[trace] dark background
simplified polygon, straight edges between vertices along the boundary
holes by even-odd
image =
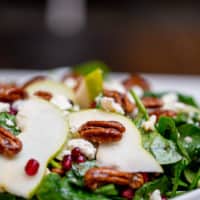
[[[73,65],[90,60],[101,60],[112,67],[114,70],[123,71],[159,73],[171,73],[200,74],[200,8],[199,4],[189,1],[165,1],[161,3],[155,2],[148,3],[137,1],[125,0],[121,1],[113,0],[103,0],[99,1],[91,0],[87,1],[81,0],[83,4],[82,11],[74,9],[70,11],[68,4],[71,0],[63,0],[67,2],[64,6],[59,7],[57,4],[61,0],[48,0],[50,1],[35,0],[31,1],[27,0],[0,0],[0,66],[7,69],[10,68],[44,69],[67,65]],[[55,20],[52,13],[61,15]],[[51,4],[51,10],[49,5],[53,1],[57,3]],[[75,2],[79,0],[72,0]]]

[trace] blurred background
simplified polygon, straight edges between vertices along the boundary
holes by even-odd
[[[0,2],[0,64],[1,68],[47,69],[65,65],[72,65],[91,60],[102,60],[116,71],[124,71],[154,73],[163,73],[200,74],[200,8],[199,4],[189,1],[168,1],[145,3],[141,1],[124,0],[65,0],[2,0]]]

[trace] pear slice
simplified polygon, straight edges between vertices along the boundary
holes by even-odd
[[[23,145],[22,151],[13,158],[9,159],[0,155],[0,190],[2,190],[13,194],[19,196],[26,198],[30,198],[39,185],[46,171],[46,167],[49,160],[56,155],[63,146],[67,139],[68,127],[66,120],[62,113],[58,108],[44,100],[40,100],[39,98],[34,98],[28,100],[24,102],[19,111],[17,115],[17,119],[18,125],[21,129],[22,133],[18,136],[21,141]],[[35,159],[39,162],[40,166],[38,171],[36,175],[30,177],[25,173],[24,168],[27,162],[31,158]]]
[[[96,96],[101,92],[102,92],[103,86],[103,74],[101,70],[100,69],[96,69],[88,74],[82,78],[81,82],[77,90],[75,96],[76,94],[76,100],[79,105],[83,108],[88,108]]]
[[[54,80],[44,79],[40,79],[42,80],[38,80],[31,83],[26,87],[25,86],[25,91],[30,95],[28,96],[33,96],[34,93],[38,91],[42,91],[49,92],[54,96],[65,96],[66,98],[71,100],[74,101],[75,99],[74,93],[72,89],[68,87],[64,84],[60,82],[52,81]]]
[[[123,134],[122,138],[119,142],[115,142],[107,144],[103,144],[99,145],[96,156],[97,164],[101,166],[111,167],[115,167],[116,169],[128,172],[163,172],[162,168],[152,155],[148,152],[142,147],[141,137],[140,133],[131,120],[121,115],[116,114],[112,113],[109,113],[95,109],[86,110],[74,113],[71,113],[69,117],[69,125],[71,130],[76,130],[83,124],[88,121],[94,120],[115,121],[119,122],[125,126],[126,130]]]

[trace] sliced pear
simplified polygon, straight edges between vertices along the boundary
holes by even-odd
[[[62,147],[66,141],[68,131],[68,127],[65,118],[60,110],[56,107],[46,101],[42,100],[38,98],[34,98],[24,102],[19,111],[17,115],[17,120],[18,124],[22,131],[22,133],[18,136],[21,141],[23,145],[22,151],[13,158],[9,159],[0,155],[0,189],[13,194],[19,196],[26,198],[30,198],[39,185],[42,179],[45,174],[47,164],[49,160],[57,154]],[[35,176],[29,176],[25,173],[24,168],[27,162],[27,161],[32,158],[36,159],[40,165],[38,172]]]
[[[114,167],[119,170],[130,172],[164,172],[159,164],[150,153],[145,150],[142,146],[140,133],[131,120],[121,115],[106,112],[94,109],[90,110],[81,111],[79,112],[70,114],[69,119],[69,125],[71,130],[76,130],[83,124],[88,121],[94,120],[117,121],[124,125],[126,129],[121,140],[119,142],[115,142],[107,144],[103,144],[99,145],[97,152],[96,158],[97,160],[97,164],[101,166]]]
[[[103,75],[101,70],[100,69],[96,69],[85,76],[83,78],[81,81],[80,85],[76,92],[76,100],[79,105],[83,108],[88,108],[96,96],[101,92],[102,92],[103,86]]]
[[[75,100],[75,98],[73,90],[65,85],[65,84],[51,80],[47,79],[41,79],[43,80],[38,80],[31,83],[25,88],[26,92],[30,95],[28,96],[32,96],[35,92],[40,91],[50,92],[53,96],[64,96],[69,99],[73,101]]]

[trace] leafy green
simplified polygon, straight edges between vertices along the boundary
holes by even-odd
[[[109,196],[117,196],[118,195],[118,191],[115,186],[114,184],[110,184],[106,185],[96,189],[94,192],[95,193],[104,195]]]
[[[68,177],[69,182],[77,186],[78,186],[82,187],[84,184],[84,182],[83,178],[87,170],[95,166],[95,161],[88,161],[83,163],[77,164],[73,164],[72,168],[66,175],[67,179]]]
[[[145,97],[155,97],[160,98],[164,95],[168,93],[169,92],[155,92],[149,91],[145,91],[143,95]]]
[[[139,189],[136,192],[134,198],[134,200],[149,200],[149,196],[154,190],[159,189],[161,192],[161,194],[165,194],[169,189],[170,185],[170,183],[167,177],[166,176],[162,176],[164,177],[159,178],[156,180],[149,182],[145,184]]]
[[[179,93],[178,94],[178,100],[183,103],[196,107],[198,107],[198,105],[194,98],[192,96],[186,95]]]
[[[15,116],[10,114],[6,112],[2,112],[1,114],[0,112],[0,126],[8,130],[15,135],[21,134],[20,133],[20,131],[18,127],[17,126],[16,122],[16,118]]]
[[[84,75],[84,76],[97,69],[101,69],[101,70],[103,73],[104,78],[109,72],[110,71],[106,64],[102,63],[104,62],[98,61],[92,61],[84,63],[74,66],[73,71],[79,74]]]
[[[168,140],[161,136],[159,133],[155,132],[152,132],[148,134],[143,134],[142,139],[144,148],[151,152],[159,163],[163,165],[176,163],[182,159],[182,157],[177,151],[177,150],[176,146],[173,141]]]
[[[192,160],[198,162],[196,163],[200,163],[200,128],[195,125],[191,124],[183,124],[185,125],[181,125],[178,129],[180,133],[180,137],[179,140],[187,151],[191,159]]]
[[[25,200],[25,199],[21,197],[17,197],[17,196],[7,193],[0,193],[0,200]],[[34,197],[29,200],[38,200],[36,199],[38,198]]]
[[[91,192],[78,187],[76,187],[69,183],[69,180],[65,177],[61,178],[59,175],[55,174],[48,174],[43,180],[36,194],[39,200],[86,200],[111,200],[111,199],[105,196],[97,194],[95,194]]]

